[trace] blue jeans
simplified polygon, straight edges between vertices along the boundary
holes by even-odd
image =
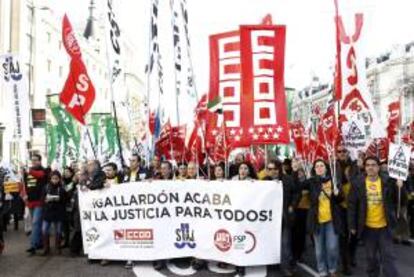
[[[31,242],[31,247],[33,248],[37,248],[41,246],[42,245],[41,240],[42,214],[42,207],[29,208],[32,220]]]
[[[42,226],[42,231],[43,235],[45,235],[49,236],[50,234],[50,228],[52,225],[53,223],[55,232],[56,237],[61,237],[62,231],[62,221],[51,222],[47,221],[44,220]]]
[[[319,230],[314,234],[315,248],[317,264],[318,271],[321,276],[326,276],[329,274],[336,273],[338,267],[339,251],[338,240],[338,236],[335,232],[334,227],[332,221],[325,223],[319,225]]]

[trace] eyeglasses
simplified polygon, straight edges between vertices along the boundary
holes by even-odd
[[[346,153],[348,151],[346,150],[337,150],[337,153]]]
[[[268,170],[277,170],[277,168],[273,167],[267,167]]]

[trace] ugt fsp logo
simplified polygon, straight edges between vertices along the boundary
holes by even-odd
[[[176,235],[176,241],[174,244],[176,248],[181,249],[187,246],[193,250],[196,246],[194,234],[194,230],[190,230],[189,225],[188,223],[182,223],[179,229],[178,227],[175,231]]]

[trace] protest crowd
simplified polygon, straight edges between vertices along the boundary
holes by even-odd
[[[0,183],[0,215],[0,251],[4,248],[3,234],[12,226],[16,231],[19,227],[19,222],[24,216],[25,229],[28,239],[28,247],[27,251],[29,255],[60,255],[63,248],[68,248],[73,257],[82,255],[82,238],[78,200],[78,190],[102,190],[111,186],[136,185],[143,181],[200,179],[219,180],[280,180],[283,185],[283,201],[281,263],[279,268],[285,276],[293,276],[296,263],[301,261],[306,248],[312,247],[320,276],[336,276],[340,272],[347,276],[352,274],[352,268],[360,265],[356,258],[356,251],[365,251],[367,260],[365,264],[368,276],[378,276],[381,267],[385,276],[399,276],[392,244],[402,244],[410,246],[409,237],[414,238],[414,163],[410,165],[409,175],[406,181],[398,181],[388,176],[386,163],[373,156],[367,156],[361,152],[357,160],[352,161],[346,148],[339,144],[336,150],[336,175],[332,171],[328,161],[321,159],[315,159],[309,172],[299,159],[272,160],[256,169],[243,153],[238,153],[227,167],[223,162],[209,167],[199,166],[193,162],[181,162],[174,164],[155,155],[148,167],[139,155],[134,154],[129,158],[129,167],[118,168],[117,164],[111,162],[102,165],[96,160],[69,166],[60,171],[42,167],[42,156],[36,154],[32,155],[31,167],[22,169],[20,173],[1,168]],[[10,176],[14,176],[18,190],[11,192],[6,189]],[[191,264],[196,270],[206,265],[203,260],[193,259]],[[155,269],[160,270],[166,265],[164,260],[153,261]],[[132,268],[134,261],[126,261],[126,268]],[[101,259],[100,263],[103,267],[111,261]],[[242,275],[245,268],[237,267],[237,272]],[[53,236],[54,244],[49,242]],[[55,250],[51,251],[53,244]]]
[[[395,243],[410,247],[414,234],[414,121],[408,104],[401,104],[401,95],[389,105],[389,120],[386,135],[379,120],[366,84],[365,59],[360,50],[365,36],[363,13],[351,13],[352,28],[345,28],[335,0],[335,70],[331,96],[324,107],[312,108],[303,120],[291,116],[293,100],[287,101],[287,87],[284,83],[286,25],[274,25],[270,13],[257,25],[242,23],[232,32],[209,34],[210,68],[209,87],[203,95],[197,94],[191,57],[186,1],[171,1],[174,59],[174,71],[163,71],[159,44],[158,5],[160,1],[151,1],[148,61],[145,69],[147,84],[141,107],[143,120],[119,127],[116,107],[134,107],[129,98],[120,100],[125,84],[123,61],[134,62],[120,55],[124,52],[114,7],[122,2],[107,0],[107,16],[98,17],[105,20],[107,41],[108,72],[104,74],[109,84],[111,97],[110,113],[91,113],[98,91],[88,73],[88,61],[84,63],[82,53],[68,16],[63,16],[61,42],[70,60],[68,77],[59,95],[47,95],[47,117],[45,113],[46,154],[30,146],[31,135],[26,103],[21,68],[26,64],[10,53],[2,57],[2,78],[13,97],[11,103],[16,119],[13,134],[20,134],[12,141],[18,143],[19,160],[0,165],[0,254],[14,246],[5,244],[5,233],[23,228],[27,236],[27,254],[31,257],[69,254],[104,266],[114,262],[109,259],[94,259],[86,252],[82,200],[83,195],[116,191],[116,186],[157,186],[159,180],[171,180],[163,183],[176,189],[181,184],[199,184],[198,179],[209,185],[247,183],[260,192],[260,183],[281,189],[270,196],[279,197],[280,210],[273,206],[266,211],[281,213],[281,217],[267,217],[276,228],[263,228],[262,222],[247,222],[258,229],[263,254],[254,260],[244,252],[233,251],[232,262],[245,257],[244,265],[273,266],[284,276],[293,276],[306,255],[314,256],[319,277],[352,276],[356,267],[363,267],[369,277],[402,277],[396,264]],[[236,188],[236,192],[249,199],[236,207],[260,204],[266,207],[270,203]],[[279,230],[275,222],[280,218],[281,235],[275,234],[274,242],[280,243],[280,255],[277,247],[262,242],[269,238],[262,233]],[[184,258],[196,271],[206,267],[208,261],[190,256]],[[234,266],[239,277],[245,275],[246,267],[217,260],[222,268]],[[163,79],[175,75],[175,90],[163,89]],[[169,264],[167,259],[153,259],[153,269],[162,270]],[[134,259],[121,261],[130,269],[144,259],[137,254]],[[217,255],[225,259],[231,246],[222,244]],[[177,248],[195,251],[190,241],[181,241]],[[180,223],[180,232],[189,237],[189,223]],[[414,91],[404,87],[394,89],[408,95]],[[280,260],[280,264],[268,265],[262,259]],[[129,254],[149,249],[122,249]],[[357,259],[357,252],[364,252],[365,262]],[[169,108],[175,104],[176,115],[168,114]],[[193,253],[209,252],[209,248],[202,246],[200,252],[184,252]],[[289,150],[284,155],[277,148],[283,146]],[[200,228],[212,224],[204,218]],[[268,249],[276,249],[277,255],[268,255]],[[242,224],[235,219],[231,226],[236,228]],[[129,120],[137,115],[128,110]],[[231,234],[220,229],[224,237]],[[128,218],[129,222],[142,219]],[[112,255],[120,255],[116,250]]]

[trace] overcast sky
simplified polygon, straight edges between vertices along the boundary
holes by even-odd
[[[189,28],[191,38],[193,61],[195,69],[198,91],[205,92],[208,88],[209,69],[208,44],[208,36],[212,34],[237,29],[239,24],[257,24],[266,13],[272,13],[274,23],[287,25],[286,60],[286,68],[285,77],[287,86],[300,88],[310,83],[311,75],[318,75],[323,80],[330,80],[335,50],[334,27],[333,21],[334,11],[333,0],[188,0]],[[364,12],[365,22],[363,33],[366,44],[366,52],[368,56],[377,55],[386,51],[396,44],[414,41],[414,0],[339,0],[341,7],[341,13],[347,15],[355,11]],[[124,35],[137,45],[136,50],[140,61],[139,68],[141,75],[148,55],[148,27],[150,15],[150,0],[112,0],[119,1],[122,9],[118,17]],[[163,52],[164,62],[172,65],[172,56],[171,21],[169,7],[169,0],[160,0],[160,17],[161,47]],[[76,26],[85,21],[88,13],[87,7],[90,0],[54,0],[59,12],[66,11]],[[103,5],[106,0],[94,0],[99,5]],[[172,82],[166,81],[166,85]]]

